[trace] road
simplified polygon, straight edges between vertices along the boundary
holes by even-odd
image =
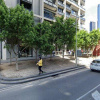
[[[88,69],[81,69],[83,70],[73,72],[60,75],[43,79],[36,81],[23,84],[16,85],[9,87],[0,89],[0,100],[100,100],[100,72],[92,72]]]

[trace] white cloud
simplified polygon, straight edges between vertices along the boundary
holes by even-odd
[[[85,15],[86,20],[85,24],[85,28],[89,31],[90,26],[89,25],[90,21],[92,21],[96,22],[96,26],[97,24],[97,8],[99,3],[100,5],[100,0],[86,0],[85,4],[86,12],[86,17]]]

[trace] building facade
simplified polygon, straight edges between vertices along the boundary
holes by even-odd
[[[85,19],[85,18],[81,16],[84,15],[85,15],[85,0],[4,0],[6,5],[9,7],[14,7],[18,4],[21,5],[23,4],[25,8],[29,10],[30,11],[32,10],[34,13],[34,18],[36,25],[37,23],[41,23],[45,20],[51,22],[51,21],[55,21],[55,17],[58,16],[59,16],[59,17],[63,15],[64,17],[64,19],[66,19],[70,17],[77,19],[79,27],[79,29],[84,29]],[[2,44],[2,59],[7,60],[5,59],[9,58],[9,56],[7,50],[3,48],[4,45],[4,41]],[[29,50],[26,50],[30,56],[34,56],[34,54],[33,50],[27,49]]]
[[[96,30],[96,23],[94,22],[90,22],[90,31],[94,30],[95,28]]]
[[[97,10],[97,27],[100,31],[100,5],[99,3]]]

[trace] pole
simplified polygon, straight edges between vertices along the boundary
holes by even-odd
[[[76,68],[77,66],[77,15],[76,17]]]

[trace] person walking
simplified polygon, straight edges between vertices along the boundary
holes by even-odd
[[[42,72],[43,74],[42,68],[41,70],[43,63],[42,59],[43,58],[39,57],[39,60],[37,64],[35,65],[38,65],[39,72],[39,76]]]

